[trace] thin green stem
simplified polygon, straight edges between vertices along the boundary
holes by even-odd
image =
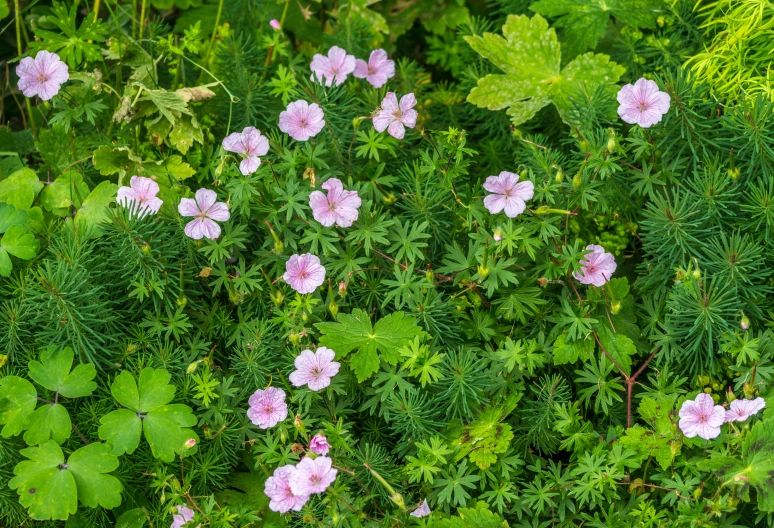
[[[14,0],[16,30],[17,50],[19,57],[23,52],[21,41],[21,11],[19,5],[19,0]],[[27,111],[29,124],[32,129],[34,138],[37,138],[37,132],[34,121],[32,106],[29,98],[25,97],[25,103]]]
[[[143,37],[145,21],[146,12],[147,4],[147,0],[142,0],[141,9],[141,13],[139,25],[139,39],[142,39]]]
[[[219,0],[218,8],[215,23],[211,37],[206,54],[203,61],[206,64],[208,64],[210,57],[211,52],[213,48],[217,33],[222,13],[223,6],[224,4],[224,0]]]

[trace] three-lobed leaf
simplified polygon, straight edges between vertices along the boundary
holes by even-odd
[[[29,366],[30,378],[43,387],[62,396],[69,398],[88,396],[96,389],[97,385],[93,380],[96,375],[96,370],[93,364],[80,364],[71,370],[74,359],[74,352],[69,346],[59,351],[52,347],[41,352],[39,361],[30,361]]]
[[[111,392],[116,400],[126,408],[116,410],[102,417],[98,433],[100,437],[111,445],[113,454],[133,453],[138,446],[142,431],[155,457],[170,463],[176,454],[182,452],[185,442],[189,439],[198,437],[190,427],[196,424],[197,420],[190,407],[182,404],[170,404],[175,395],[175,387],[169,383],[171,376],[166,370],[147,367],[141,371],[138,384],[131,373],[124,371],[117,376],[111,387]]]

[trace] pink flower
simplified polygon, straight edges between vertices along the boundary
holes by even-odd
[[[184,444],[184,449],[189,450],[196,446],[197,442],[195,438],[189,438]]]
[[[130,180],[130,186],[123,186],[119,188],[117,195],[117,204],[130,208],[132,216],[136,214],[141,218],[150,213],[154,214],[158,212],[162,204],[162,200],[156,197],[159,191],[159,185],[153,180],[146,177],[132,176]]]
[[[637,124],[643,128],[647,128],[661,121],[662,117],[669,109],[671,99],[667,93],[659,91],[658,86],[654,81],[641,78],[633,85],[629,84],[622,87],[617,96],[619,104],[618,114],[626,123]]]
[[[694,401],[688,400],[685,401],[679,411],[679,426],[684,435],[689,438],[697,436],[707,440],[715,438],[720,434],[720,426],[725,422],[725,409],[720,405],[715,405],[712,397],[705,393],[699,393]]]
[[[296,466],[294,471],[289,477],[289,484],[292,491],[295,495],[309,495],[322,493],[336,480],[337,470],[332,468],[332,460],[328,457],[324,456],[320,456],[314,459],[305,456]]]
[[[732,421],[742,422],[746,421],[751,416],[756,414],[765,407],[765,400],[759,397],[754,400],[739,399],[734,400],[730,405],[730,409],[725,412],[725,421],[728,422],[734,422]]]
[[[295,359],[294,363],[296,370],[290,374],[289,379],[293,385],[299,387],[307,384],[311,391],[319,391],[329,386],[332,378],[339,372],[340,367],[340,363],[333,361],[335,355],[334,351],[325,347],[319,347],[314,353],[309,350],[302,351]]]
[[[287,418],[288,412],[288,408],[285,399],[285,392],[281,389],[273,387],[269,387],[264,390],[259,389],[249,398],[248,402],[250,407],[247,411],[247,415],[253,424],[257,425],[262,429],[267,429],[273,427]]]
[[[534,195],[534,184],[530,181],[519,182],[520,175],[511,172],[503,171],[497,176],[491,176],[487,178],[483,185],[484,189],[492,193],[484,198],[484,204],[491,214],[497,214],[504,210],[507,217],[514,218],[524,212],[526,208],[526,201],[532,199]]]
[[[321,264],[317,256],[308,253],[300,255],[292,255],[286,264],[286,271],[282,278],[298,293],[305,294],[314,292],[324,281],[326,270]]]
[[[264,491],[266,496],[270,498],[269,508],[273,511],[280,513],[285,513],[291,510],[299,512],[309,499],[309,495],[297,495],[292,492],[289,483],[289,478],[296,470],[294,466],[290,465],[286,465],[276,468],[272,476],[265,481]]]
[[[261,163],[259,156],[265,155],[269,149],[269,141],[259,130],[251,126],[243,129],[241,133],[236,132],[231,134],[224,139],[222,143],[223,148],[227,151],[240,154],[243,159],[240,164],[240,171],[243,175],[247,175],[251,174],[257,170]]]
[[[194,240],[198,240],[202,238],[215,239],[220,236],[221,228],[215,221],[227,221],[230,217],[227,204],[222,202],[216,202],[217,198],[215,191],[202,188],[195,193],[195,199],[182,198],[178,207],[179,214],[185,217],[196,217],[185,226],[185,234]]]
[[[61,84],[65,83],[69,78],[68,66],[62,62],[57,54],[46,51],[40,51],[35,58],[26,57],[22,59],[16,69],[16,73],[19,77],[18,87],[26,97],[38,96],[45,101],[50,100],[59,92]]]
[[[312,80],[325,81],[325,86],[330,86],[335,83],[337,85],[342,83],[346,80],[347,76],[355,70],[355,57],[352,55],[348,55],[346,51],[334,45],[329,51],[327,57],[320,54],[315,54],[311,63],[310,67],[313,72]]]
[[[580,283],[600,287],[609,281],[617,266],[613,255],[604,251],[604,248],[598,245],[591,244],[585,248],[593,252],[585,254],[585,260],[580,260],[581,268],[581,272],[573,275]]]
[[[289,104],[286,110],[280,113],[279,123],[279,127],[281,131],[289,134],[290,136],[298,141],[305,141],[315,136],[322,130],[325,125],[323,110],[315,103],[309,105],[305,100],[299,100]]]
[[[387,53],[383,49],[378,49],[371,52],[368,63],[360,59],[356,60],[354,76],[358,78],[364,78],[374,87],[379,88],[395,75],[395,68],[394,61],[388,59]]]
[[[173,515],[173,521],[169,528],[182,528],[189,522],[194,518],[195,512],[191,509],[184,505],[176,506],[177,513]]]
[[[272,19],[269,23],[272,28],[276,31],[280,31],[281,30],[281,26],[279,21],[275,19]]]
[[[328,442],[326,437],[322,434],[316,434],[311,440],[309,445],[309,449],[313,452],[319,455],[327,455],[330,449],[330,446]]]
[[[413,108],[416,104],[416,99],[413,93],[406,94],[401,98],[399,104],[395,92],[388,92],[382,102],[381,107],[373,118],[373,122],[374,128],[379,132],[383,132],[386,128],[389,134],[397,139],[403,139],[405,132],[404,126],[410,128],[414,128],[416,124],[418,113]]]
[[[410,515],[416,518],[422,518],[428,516],[432,513],[430,509],[426,499],[425,499],[420,506],[415,509]]]
[[[358,195],[357,191],[345,191],[341,181],[336,178],[331,178],[322,184],[322,188],[328,191],[327,197],[320,191],[315,191],[310,194],[309,202],[314,218],[324,226],[328,227],[333,225],[334,223],[340,227],[350,227],[358,217],[358,209],[361,205],[361,200]]]

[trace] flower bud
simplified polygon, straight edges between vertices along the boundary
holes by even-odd
[[[343,281],[341,281],[338,286],[338,292],[340,297],[345,297],[347,293],[347,284]]]
[[[695,279],[698,280],[701,278],[701,273],[699,269],[695,269],[692,274]]]
[[[332,300],[328,307],[329,310],[335,319],[338,313],[339,306],[333,301]]]
[[[434,280],[434,272],[430,269],[428,268],[425,274],[425,276],[426,280],[432,284]]]
[[[747,330],[750,326],[750,322],[746,315],[742,314],[742,319],[741,317],[740,325],[743,330]]]
[[[306,322],[307,320],[308,322],[308,314],[304,311],[301,316],[302,321]]]
[[[142,252],[147,255],[151,253],[151,248],[149,244],[145,243],[144,244],[142,248]]]
[[[196,446],[197,443],[195,438],[189,438],[184,444],[184,448],[185,450],[189,450]]]
[[[545,277],[541,277],[537,279],[539,284],[541,287],[545,287],[548,283],[548,279],[544,278]]]
[[[187,369],[187,374],[191,374],[195,372],[198,366],[198,364],[203,360],[197,360],[189,365]]]
[[[489,268],[482,264],[483,265],[479,265],[477,270],[479,275],[481,278],[485,278],[489,273],[490,272]]]
[[[501,242],[502,240],[503,235],[502,230],[498,228],[494,231],[493,236],[495,242]]]
[[[364,119],[366,118],[362,117],[355,117],[352,122],[354,128],[357,128],[363,120]]]
[[[579,143],[580,150],[585,153],[586,152],[587,152],[589,148],[589,144],[588,143],[585,139],[581,139]]]
[[[561,170],[562,169],[557,170],[557,171],[555,175],[555,180],[557,184],[558,184],[562,183],[563,179],[563,174]]]
[[[187,303],[187,298],[183,295],[181,295],[176,301],[177,306],[183,308],[181,307],[185,307]]]
[[[291,343],[296,344],[299,342],[301,336],[300,335],[300,334],[294,332],[289,335],[289,341],[290,339]]]
[[[730,403],[737,399],[736,398],[736,397],[732,390],[730,386],[729,386],[727,390],[726,397],[727,401]]]
[[[608,140],[607,146],[607,150],[611,153],[614,153],[616,147],[616,143],[614,135],[611,135]]]
[[[318,455],[326,456],[330,449],[330,445],[328,442],[326,437],[322,434],[318,432],[311,440],[309,446],[310,450]]]
[[[299,414],[296,414],[294,418],[294,422],[293,423],[294,427],[297,431],[303,435],[306,435],[305,428],[305,426]]]
[[[274,19],[272,19],[269,23],[269,24],[275,31],[279,31],[281,30],[281,26],[278,20]]]
[[[388,193],[390,194],[384,196],[383,199],[385,203],[390,204],[395,203],[397,199],[394,193]]]
[[[582,169],[573,177],[572,183],[574,188],[579,188],[582,183],[582,179],[581,175]]]
[[[618,314],[621,308],[621,303],[620,301],[616,301],[612,303],[611,310],[612,314]]]
[[[270,293],[270,297],[274,304],[279,307],[282,303],[283,302],[285,297],[283,292],[279,290],[274,290]]]
[[[295,454],[299,456],[306,451],[303,445],[299,443],[295,443],[291,444],[291,451]]]

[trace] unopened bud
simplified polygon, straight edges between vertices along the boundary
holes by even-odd
[[[730,386],[729,386],[727,390],[726,397],[727,401],[730,403],[737,399],[736,398],[736,397],[732,390]]]
[[[484,277],[488,276],[489,272],[490,272],[489,268],[482,264],[483,265],[479,265],[477,270],[480,277],[484,278]]]
[[[692,274],[695,279],[698,280],[701,278],[701,273],[699,269],[695,269]]]
[[[282,303],[284,300],[285,296],[283,292],[279,290],[274,290],[270,293],[270,297],[272,301],[275,305],[279,307]]]
[[[739,178],[740,174],[740,169],[736,167],[733,167],[728,169],[728,173],[733,180],[737,180]]]
[[[269,23],[269,24],[275,31],[279,31],[281,30],[281,26],[278,20],[274,19],[272,19]]]
[[[306,451],[305,447],[302,444],[298,443],[293,443],[291,446],[291,451],[295,454],[300,456],[300,455]]]
[[[740,325],[743,330],[747,330],[750,326],[750,322],[746,315],[743,314],[740,323]]]
[[[496,242],[498,242],[502,241],[503,234],[501,229],[496,229],[493,234],[493,237]]]
[[[177,306],[180,307],[185,307],[187,303],[187,298],[183,295],[181,295],[176,301]]]
[[[347,284],[343,281],[341,281],[338,286],[338,292],[340,297],[342,297],[346,296],[347,292]]]
[[[355,117],[352,122],[354,128],[357,128],[363,120],[364,119],[366,118],[362,117]]]
[[[328,308],[330,312],[333,316],[335,319],[337,317],[339,306],[333,301],[329,304]]]
[[[197,443],[195,438],[189,438],[184,444],[184,448],[185,450],[189,450],[196,446]]]
[[[296,430],[302,434],[302,435],[306,435],[305,426],[299,414],[295,414],[294,420],[293,424]]]
[[[608,138],[607,150],[611,153],[615,152],[616,145],[615,138],[616,137],[612,136]]]
[[[390,497],[390,498],[397,506],[403,510],[405,510],[405,503],[403,498],[401,494],[397,492],[394,492]]]
[[[194,373],[196,370],[198,366],[198,365],[201,361],[202,360],[197,360],[189,365],[187,369],[187,373],[190,374]]]
[[[394,203],[397,199],[394,193],[388,193],[390,194],[384,196],[383,199],[385,203],[390,204]]]
[[[561,170],[562,169],[557,170],[557,171],[555,175],[555,180],[557,184],[558,184],[562,183],[563,179],[563,174]]]
[[[151,253],[151,248],[149,244],[145,243],[142,248],[142,252],[147,255]]]
[[[621,308],[621,303],[620,301],[616,301],[612,303],[611,310],[612,313],[615,314],[619,313],[619,312]]]
[[[582,179],[581,174],[582,168],[573,178],[572,183],[574,188],[579,188],[582,183]]]
[[[293,344],[297,344],[299,341],[301,336],[300,335],[300,334],[294,332],[289,335],[289,339]]]
[[[585,139],[581,139],[579,143],[580,150],[585,153],[586,152],[587,152],[589,148],[589,144],[588,143]]]
[[[431,269],[427,269],[425,276],[427,281],[431,283],[433,283],[434,279],[434,273]]]
[[[539,284],[541,287],[545,287],[548,283],[548,279],[544,278],[545,277],[541,277],[537,279]]]

